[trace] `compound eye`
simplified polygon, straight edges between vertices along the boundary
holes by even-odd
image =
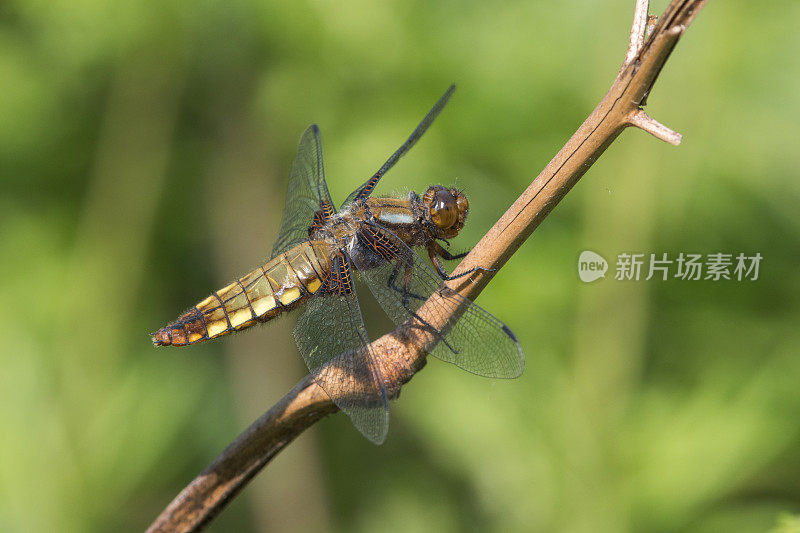
[[[462,194],[458,194],[456,198],[456,202],[459,213],[465,213],[469,207],[469,203],[467,198]]]
[[[446,190],[440,190],[435,193],[430,211],[432,221],[438,227],[442,229],[447,229],[453,226],[457,220],[458,210],[456,205],[456,201],[452,194]]]

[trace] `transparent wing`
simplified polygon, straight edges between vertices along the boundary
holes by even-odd
[[[439,100],[438,100],[401,147],[397,149],[374,175],[348,197],[342,205],[345,206],[351,203],[356,197],[365,198],[371,194],[378,182],[385,173],[394,166],[403,155],[408,152],[427,130],[449,100],[456,88],[456,85],[451,85]]]
[[[521,346],[509,328],[488,312],[446,287],[439,276],[410,248],[400,239],[388,230],[375,225],[370,225],[383,236],[381,260],[367,243],[360,243],[359,253],[353,254],[354,263],[384,310],[394,323],[399,325],[414,317],[419,324],[417,312],[431,295],[438,291],[443,300],[434,311],[432,320],[420,326],[431,330],[443,340],[438,343],[431,353],[438,358],[456,365],[465,370],[483,376],[498,378],[516,378],[524,371],[524,357]],[[456,322],[442,319],[453,305],[462,305],[466,309]]]
[[[320,131],[317,125],[310,125],[302,135],[292,167],[279,235],[272,249],[271,258],[276,256],[308,238],[308,229],[312,225],[315,213],[321,209],[335,212],[325,179]]]
[[[355,292],[348,295],[316,294],[309,303],[294,328],[294,336],[299,350],[316,381],[340,409],[350,417],[354,425],[363,435],[376,444],[381,444],[387,436],[389,419],[387,394],[381,375],[369,346],[369,341],[362,319]]]

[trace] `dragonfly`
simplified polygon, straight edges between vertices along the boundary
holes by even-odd
[[[450,277],[441,261],[460,259],[467,253],[451,254],[446,247],[464,226],[469,208],[467,196],[457,188],[434,184],[421,196],[412,191],[404,197],[372,197],[373,190],[384,175],[416,144],[442,110],[456,89],[453,84],[430,110],[410,136],[368,180],[351,194],[337,210],[331,198],[325,178],[320,130],[313,124],[302,135],[291,171],[285,208],[279,233],[268,262],[207,297],[171,323],[151,335],[156,346],[187,346],[240,331],[305,305],[293,331],[298,350],[318,384],[364,436],[379,445],[386,439],[389,422],[388,394],[375,351],[371,347],[358,302],[355,280],[363,280],[388,316],[397,326],[410,323],[431,333],[436,341],[428,353],[473,373],[494,378],[517,378],[524,369],[524,354],[516,337],[503,322],[446,286],[445,281],[473,274],[480,266]],[[433,294],[433,315],[445,316],[452,305],[464,310],[460,316],[435,325],[417,313]],[[424,248],[433,268],[413,250]]]

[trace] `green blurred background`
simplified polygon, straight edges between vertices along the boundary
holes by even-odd
[[[305,126],[314,121],[322,128],[329,185],[337,203],[371,174],[402,141],[451,82],[460,88],[430,132],[378,187],[381,194],[456,182],[472,197],[470,221],[454,245],[464,249],[475,243],[572,134],[610,86],[625,53],[633,0],[504,1],[500,2],[146,1],[133,2],[5,0],[0,9],[0,531],[135,531],[143,529],[218,452],[306,373],[290,335],[294,316],[192,349],[154,349],[147,335],[211,292],[265,260],[276,235],[295,146]],[[791,531],[800,510],[800,274],[800,173],[797,169],[800,3],[775,0],[767,3],[711,1],[682,39],[649,98],[648,113],[685,135],[678,149],[632,129],[622,135],[484,291],[478,302],[510,325],[526,348],[527,370],[510,383],[481,379],[433,359],[394,402],[388,442],[375,448],[338,413],[304,434],[265,469],[211,527],[210,531],[461,531]],[[586,248],[614,259],[619,252],[762,253],[761,277],[751,282],[654,281],[580,283],[576,257]],[[367,324],[375,337],[389,327],[386,320]],[[365,304],[365,315],[378,315],[375,304]]]

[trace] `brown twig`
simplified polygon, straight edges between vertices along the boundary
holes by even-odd
[[[649,0],[637,0],[629,46],[622,66],[609,91],[582,125],[531,184],[465,258],[454,273],[462,272],[477,266],[494,269],[477,271],[474,275],[447,284],[467,298],[474,299],[489,281],[621,132],[628,126],[637,127],[667,142],[677,145],[682,137],[648,116],[642,109],[657,77],[677,42],[707,0],[673,0],[655,25],[653,17],[648,16]],[[175,498],[151,526],[149,531],[197,531],[218,513],[246,484],[256,473],[299,434],[325,416],[338,409],[311,376],[307,376],[279,402],[257,420]],[[374,353],[379,354],[382,373],[393,396],[425,363],[425,354],[436,340],[419,328],[402,326],[372,343]],[[427,303],[417,312],[425,319],[436,320],[438,314],[426,312]],[[458,316],[461,310],[453,307],[451,316]]]

